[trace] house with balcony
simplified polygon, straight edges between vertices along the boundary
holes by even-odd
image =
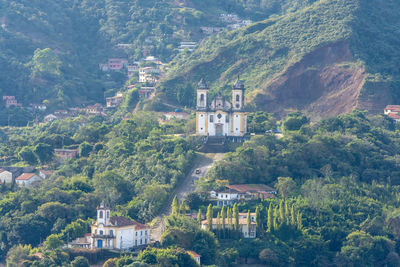
[[[109,108],[114,108],[120,106],[120,105],[123,101],[123,94],[119,93],[116,96],[112,97],[107,97],[106,100],[106,107]]]
[[[277,193],[276,189],[273,188],[266,185],[260,184],[242,184],[238,185],[226,185],[224,189],[215,191],[210,191],[210,197],[212,201],[216,201],[218,206],[228,206],[232,205],[237,202],[242,201],[248,201],[262,199],[266,199],[275,197]]]
[[[126,217],[120,216],[110,216],[110,209],[102,202],[97,209],[97,220],[91,225],[91,234],[90,247],[93,248],[127,250],[145,246],[150,244],[150,227],[146,225],[136,222]]]

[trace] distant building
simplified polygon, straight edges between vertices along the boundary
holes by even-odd
[[[224,30],[224,28],[220,27],[201,27],[202,32],[207,35],[216,34]]]
[[[31,107],[36,110],[45,111],[47,108],[48,107],[44,104],[30,104]]]
[[[71,159],[77,157],[78,153],[78,149],[54,149],[54,154],[59,157],[65,159]]]
[[[58,117],[53,114],[48,114],[50,115],[45,116],[43,121],[44,123],[48,123],[58,119]]]
[[[123,95],[120,93],[119,92],[116,96],[112,97],[110,97],[106,98],[106,105],[108,108],[112,108],[120,106],[121,102],[122,104],[123,99]]]
[[[54,172],[55,171],[49,170],[41,170],[39,171],[39,175],[42,179],[46,179],[51,176]]]
[[[15,96],[3,96],[3,100],[6,107],[8,108],[12,106],[20,106],[17,101]]]
[[[87,106],[85,109],[86,113],[90,115],[95,115],[102,114],[103,110],[104,109],[102,105],[98,103],[95,103],[97,104]]]
[[[101,63],[100,65],[99,63],[99,69],[104,72],[105,72],[109,71],[109,68],[108,64]]]
[[[255,238],[256,236],[256,225],[255,221],[251,220],[250,221],[250,229],[248,229],[247,220],[247,215],[246,213],[246,218],[240,218],[239,216],[239,230],[242,234],[244,238]],[[218,226],[222,224],[222,220],[221,218],[219,223],[217,218],[213,218],[212,220],[212,224],[211,229],[214,230],[218,229]],[[208,224],[207,220],[203,220],[201,223],[201,228],[205,230],[208,229]],[[226,225],[228,224],[228,220],[226,219],[225,218],[226,222],[225,221]]]
[[[138,65],[136,64],[128,64],[127,69],[127,74],[129,79],[133,77],[135,73],[138,69]]]
[[[400,105],[387,105],[384,110],[384,114],[386,115],[397,122],[400,122]]]
[[[68,247],[82,248],[89,249],[90,249],[91,245],[91,235],[92,234],[88,233],[83,237],[81,237],[76,239],[69,243],[68,242]]]
[[[139,90],[139,98],[144,99],[150,98],[153,95],[155,91],[155,87],[141,87]]]
[[[147,83],[145,82],[151,83],[153,84],[157,82],[161,71],[160,70],[159,68],[151,67],[145,67],[139,69],[139,82],[142,83]]]
[[[97,221],[91,225],[91,248],[97,248],[114,249],[125,250],[145,246],[150,244],[150,227],[146,225],[133,221],[128,218],[120,216],[110,216],[110,209],[102,202],[100,206],[97,209]]]
[[[193,251],[187,251],[188,254],[196,261],[198,265],[201,265],[201,255],[200,255]]]
[[[108,59],[108,69],[113,70],[119,70],[123,68],[128,64],[128,60],[127,59],[119,58],[110,58],[112,59]]]
[[[12,172],[8,171],[4,169],[0,168],[0,182],[10,184],[12,183],[13,176]]]
[[[39,176],[34,173],[24,173],[17,177],[16,179],[16,183],[21,186],[30,186],[34,183],[42,180]]]
[[[275,189],[263,184],[243,184],[239,185],[229,185],[225,186],[225,190],[219,191],[210,191],[210,198],[215,201],[216,201],[218,206],[227,206],[232,205],[237,202],[242,200],[244,201],[273,198],[276,196],[277,192]]]
[[[180,42],[180,46],[178,48],[179,51],[181,52],[185,50],[186,49],[190,50],[188,51],[193,51],[196,47],[197,46],[197,42],[193,42],[189,41],[190,42]]]
[[[166,119],[167,120],[176,119],[187,120],[190,116],[190,114],[182,112],[166,112],[168,113],[163,113],[163,115]]]

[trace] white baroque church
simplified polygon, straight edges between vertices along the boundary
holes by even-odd
[[[243,82],[238,78],[232,88],[232,102],[230,102],[220,95],[218,95],[211,101],[209,101],[209,88],[207,84],[203,79],[198,83],[197,90],[196,121],[196,131],[197,135],[212,136],[238,136],[236,137],[244,136],[247,132],[247,114],[244,110],[244,92],[245,90]]]

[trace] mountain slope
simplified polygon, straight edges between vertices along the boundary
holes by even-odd
[[[226,92],[235,77],[240,75],[248,89],[248,106],[280,114],[295,109],[306,111],[315,117],[324,117],[350,111],[354,108],[367,108],[372,111],[378,111],[386,104],[399,99],[396,93],[400,52],[397,48],[400,40],[398,33],[400,20],[397,15],[400,10],[400,4],[394,1],[338,0],[316,2],[312,5],[292,13],[257,23],[238,31],[222,34],[217,38],[212,38],[190,55],[185,55],[171,63],[169,72],[162,88],[170,101],[174,101],[174,89],[185,83],[191,83],[193,88],[196,81],[202,76],[206,77],[212,85],[212,91],[221,90]]]

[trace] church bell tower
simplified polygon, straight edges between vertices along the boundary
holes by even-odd
[[[206,110],[208,106],[208,98],[209,88],[206,82],[202,78],[198,84],[197,89],[197,104],[196,106],[197,110]]]
[[[239,111],[243,110],[244,102],[244,89],[245,91],[244,83],[240,80],[239,76],[237,80],[234,84],[232,90],[232,109],[235,111]]]

